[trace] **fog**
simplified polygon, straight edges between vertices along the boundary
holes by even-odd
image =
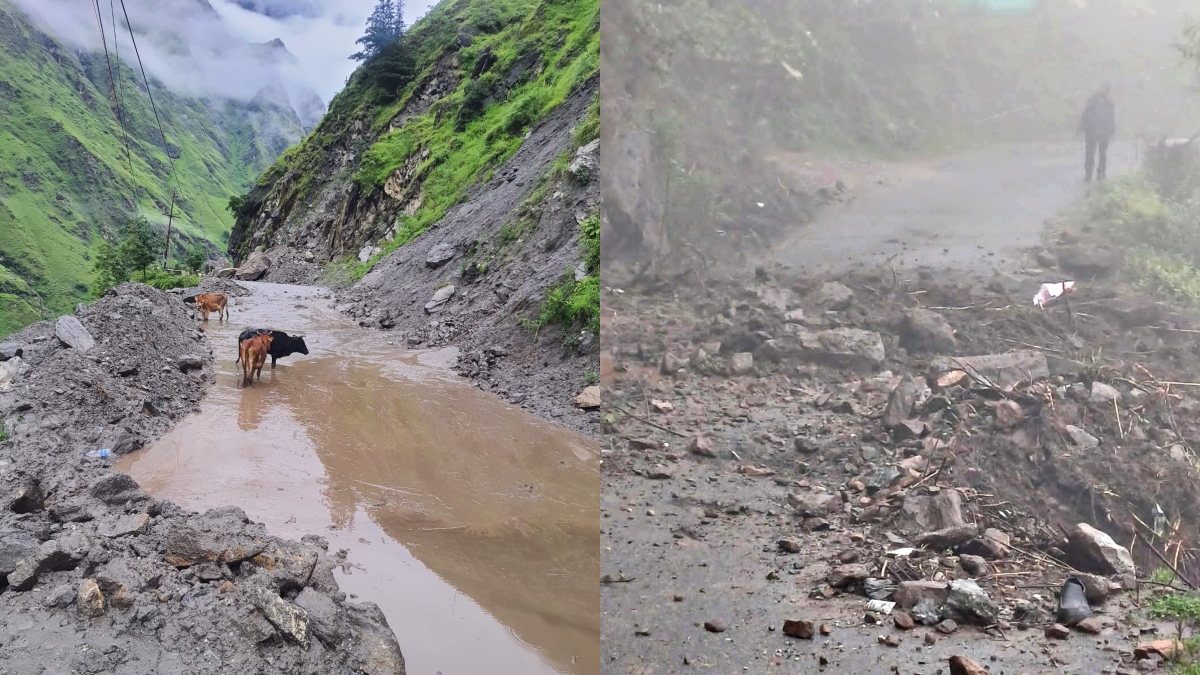
[[[1130,151],[1164,137],[1190,137],[1200,131],[1200,104],[1194,65],[1184,64],[1176,47],[1196,5],[1178,0],[989,0],[982,2],[947,0],[795,0],[780,2],[714,3],[702,0],[649,3],[638,0],[612,0],[605,9],[601,100],[605,170],[601,176],[608,226],[604,257],[676,249],[684,242],[697,246],[739,229],[751,229],[769,241],[770,233],[807,220],[819,209],[821,199],[804,197],[822,189],[835,190],[834,169],[818,168],[818,162],[780,169],[779,158],[788,154],[822,158],[850,156],[892,160],[973,150],[1013,142],[1081,143],[1074,135],[1086,99],[1103,84],[1110,83],[1119,121],[1115,148]]]
[[[375,0],[212,0],[125,0],[141,54],[148,73],[176,92],[248,100],[269,84],[283,89],[299,111],[315,93],[325,103],[340,90],[357,64],[347,58],[358,49],[354,42],[362,33]],[[15,0],[42,27],[79,50],[100,50],[102,46],[91,0]],[[113,7],[101,0],[104,22],[110,52],[119,51],[122,60],[136,69],[136,61],[119,2]],[[279,50],[265,49],[259,44],[280,38],[294,58],[280,58]],[[421,1],[406,9],[410,22],[424,14],[430,3]],[[114,43],[112,18],[114,8],[120,30]]]

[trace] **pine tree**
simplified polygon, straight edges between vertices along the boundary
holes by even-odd
[[[362,45],[363,50],[348,57],[354,60],[362,61],[371,59],[402,36],[404,27],[402,14],[403,8],[403,0],[380,0],[368,19],[365,34],[357,40],[356,44]]]

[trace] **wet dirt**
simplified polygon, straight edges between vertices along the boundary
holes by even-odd
[[[246,283],[255,295],[231,301],[231,323],[210,322],[206,329],[216,352],[217,381],[195,413],[150,447],[122,459],[116,468],[129,473],[154,495],[196,510],[234,502],[273,531],[288,536],[320,535],[330,542],[330,551],[349,550],[337,580],[345,592],[377,603],[384,611],[413,674],[599,673],[599,608],[597,603],[599,450],[594,440],[545,422],[470,385],[450,371],[454,351],[412,352],[389,343],[388,335],[362,329],[334,309],[328,292],[318,288]],[[239,389],[240,365],[235,365],[237,333],[249,326],[268,327],[304,335],[311,354],[287,357],[248,388]]]

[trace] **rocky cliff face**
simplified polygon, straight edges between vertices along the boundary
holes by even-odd
[[[464,354],[460,371],[521,405],[587,432],[598,429],[595,413],[581,413],[572,401],[598,370],[595,336],[598,330],[599,5],[595,0],[498,4],[489,0],[444,2],[406,35],[405,42],[359,69],[313,133],[260,178],[230,236],[229,255],[236,262],[269,267],[261,280],[312,284],[331,277],[343,290],[343,309],[367,325],[400,333],[400,344],[412,347],[458,346]],[[404,81],[405,67],[416,74]]]

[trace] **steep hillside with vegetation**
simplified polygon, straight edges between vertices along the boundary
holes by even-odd
[[[1113,85],[1122,137],[1194,134],[1197,106],[1188,89],[1195,77],[1173,48],[1190,8],[1178,1],[1061,0],[1021,3],[909,0],[893,2],[846,2],[839,0],[792,0],[788,2],[713,3],[701,0],[649,3],[638,0],[615,0],[607,6],[604,87],[605,150],[610,160],[603,175],[607,225],[606,260],[629,254],[680,251],[685,243],[705,247],[723,233],[755,227],[760,235],[770,235],[771,224],[803,222],[822,199],[797,199],[797,194],[837,189],[835,177],[816,175],[808,183],[792,181],[775,167],[780,153],[885,158],[954,150],[984,143],[1072,138],[1085,97],[1106,81]],[[1017,6],[1001,12],[988,6]]]
[[[596,428],[594,416],[565,415],[575,395],[596,378],[599,319],[599,117],[600,9],[598,0],[447,0],[357,70],[312,134],[264,173],[246,199],[230,239],[229,255],[240,263],[264,250],[256,259],[271,261],[265,280],[309,283],[324,279],[345,287],[345,306],[361,323],[402,333],[404,345],[432,347],[455,343],[464,353],[463,374],[539,412],[580,428]]]
[[[136,213],[146,217],[161,233],[167,223],[173,189],[171,155],[179,185],[172,226],[173,254],[182,259],[188,248],[205,247],[214,253],[223,250],[233,218],[226,208],[229,196],[242,193],[253,178],[304,132],[295,112],[264,95],[248,104],[179,96],[150,81],[167,138],[164,146],[140,76],[120,62],[113,63],[131,153],[126,154],[113,111],[108,65],[103,54],[78,53],[43,31],[7,0],[0,0],[0,264],[22,281],[24,302],[15,302],[0,283],[0,337],[50,312],[62,314],[87,297],[93,278],[91,258],[100,241],[110,237]]]

